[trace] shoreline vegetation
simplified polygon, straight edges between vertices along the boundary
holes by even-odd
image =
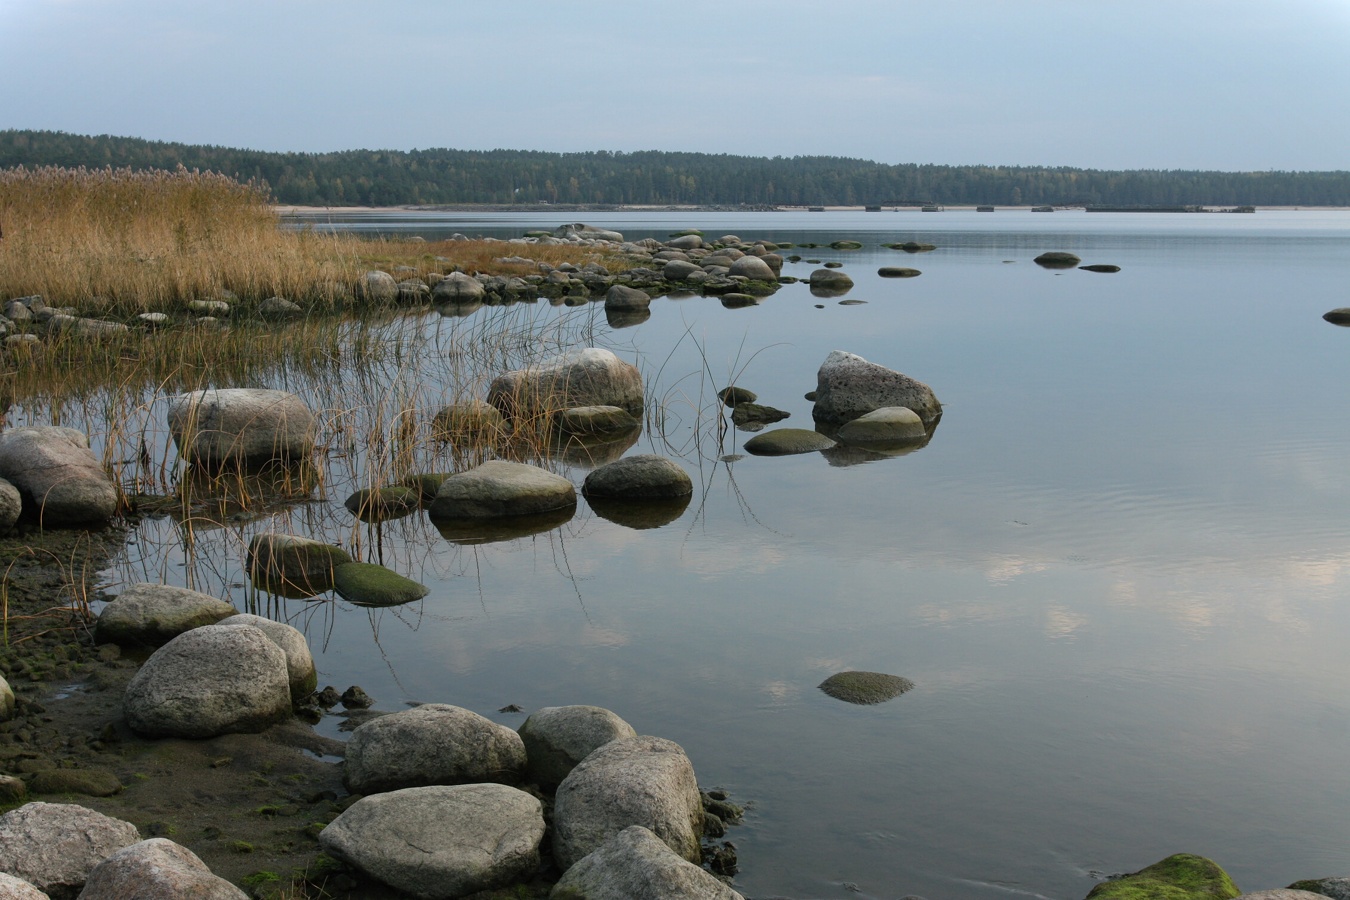
[[[399,292],[395,272],[409,283],[449,272],[518,278],[544,261],[568,286],[549,302],[583,305],[597,299],[582,281],[602,264],[620,276],[639,269],[625,255],[590,241],[533,243],[525,262],[506,241],[375,240],[280,228],[274,199],[261,186],[196,172],[41,169],[0,172],[0,301],[9,313],[39,308],[54,339],[5,341],[0,356],[0,412],[16,406],[27,416],[102,428],[103,465],[123,487],[130,483],[181,511],[184,547],[191,555],[193,527],[213,528],[241,513],[267,512],[279,493],[229,473],[202,482],[170,463],[163,434],[149,434],[163,394],[261,378],[296,360],[333,396],[322,408],[341,412],[328,427],[342,446],[389,441],[369,472],[348,473],[378,489],[418,470],[461,469],[478,461],[442,447],[430,456],[425,430],[437,405],[477,395],[492,374],[587,336],[543,334],[537,319],[506,335],[471,327],[457,337],[465,344],[437,354],[462,382],[463,398],[422,394],[421,372],[397,354],[417,354],[421,344],[386,357],[351,346],[361,333],[334,325],[354,317],[429,307],[431,290]],[[18,697],[0,721],[0,813],[15,810],[34,798],[86,806],[133,822],[142,837],[168,837],[196,852],[212,871],[261,898],[396,897],[319,849],[318,834],[359,800],[345,788],[334,760],[348,746],[322,738],[295,718],[257,734],[225,734],[203,740],[143,737],[124,721],[121,698],[140,663],[137,653],[94,643],[92,602],[105,599],[95,584],[141,514],[131,507],[104,529],[45,531],[27,522],[0,541],[1,671]],[[1233,897],[1238,891],[1212,862],[1173,856],[1133,876],[1105,882],[1091,896],[1133,898],[1131,877],[1167,882],[1168,897]],[[542,876],[482,898],[562,896],[550,883],[562,873],[541,869]],[[261,312],[265,302],[284,292],[307,305],[284,326]],[[78,321],[141,322],[134,330],[51,327],[60,315]],[[722,397],[712,397],[716,418],[698,420],[700,429],[722,427]],[[397,380],[382,383],[363,366],[394,370]],[[716,855],[708,868],[719,874],[735,872],[734,853],[719,870]],[[356,725],[370,718],[355,701],[347,713]],[[742,277],[736,289],[777,287]],[[288,485],[293,497],[309,497],[312,485]],[[370,271],[388,272],[377,295]],[[198,509],[206,496],[219,510]]]
[[[269,152],[118,137],[0,129],[0,169],[18,166],[107,167],[174,171],[179,165],[265,184],[277,201],[285,204],[394,206],[487,203],[521,210],[540,203],[596,209],[635,205],[745,209],[776,207],[938,205],[1163,207],[1168,206],[1350,206],[1350,172],[1155,170],[1103,170],[1058,166],[895,164],[838,157],[808,156],[770,158],[660,151],[559,153],[513,150],[470,151],[441,148],[408,151],[359,150],[319,153]]]

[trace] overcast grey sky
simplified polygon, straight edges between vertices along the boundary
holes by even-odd
[[[1350,0],[927,0],[600,2],[451,2],[447,0],[0,0],[0,128],[34,128],[277,150],[405,149],[676,150],[756,155],[838,155],[897,162],[1248,170],[1350,168]]]

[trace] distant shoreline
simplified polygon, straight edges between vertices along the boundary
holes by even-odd
[[[712,205],[641,205],[477,204],[398,205],[385,207],[363,206],[315,206],[276,204],[272,208],[280,215],[294,215],[384,213],[395,211],[465,213],[506,212],[535,213],[544,212],[561,213],[669,212],[692,213],[734,212],[743,213],[807,212],[809,207],[792,206],[741,208]],[[1256,206],[1257,211],[1341,211],[1350,210],[1347,206],[1310,206]],[[860,206],[826,206],[817,211],[830,212],[866,212],[866,207]],[[884,207],[878,213],[920,213],[920,206]],[[945,212],[971,212],[978,208],[972,204],[944,206]],[[997,205],[996,211],[1018,212],[1031,210],[1032,206]],[[1063,207],[1055,210],[1063,212],[1081,211],[1083,207]],[[1212,205],[1212,210],[1228,209],[1228,205]]]

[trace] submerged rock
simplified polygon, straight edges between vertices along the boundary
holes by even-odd
[[[790,413],[770,406],[749,402],[734,404],[731,417],[734,424],[739,427],[743,427],[754,422],[761,425],[777,422],[790,417]]]
[[[1333,324],[1345,326],[1350,326],[1350,307],[1334,309],[1324,314],[1323,319],[1328,322]]]
[[[344,599],[358,606],[373,607],[386,607],[406,604],[425,597],[429,592],[429,588],[382,566],[369,563],[349,562],[337,567],[334,574],[336,591]]]
[[[1229,900],[1239,895],[1240,891],[1221,867],[1207,858],[1190,854],[1176,854],[1137,872],[1096,885],[1086,897],[1096,900],[1143,900],[1147,898],[1165,898],[1169,900]]]
[[[1035,257],[1033,261],[1044,268],[1058,269],[1071,268],[1078,266],[1081,262],[1081,258],[1072,253],[1061,251],[1049,251]]]
[[[627,411],[617,406],[586,406],[564,410],[558,420],[558,429],[565,434],[578,435],[591,435],[610,434],[629,431],[640,427],[640,423]]]
[[[747,453],[762,456],[790,455],[820,451],[835,446],[835,441],[820,433],[806,429],[790,428],[783,428],[761,433],[745,442],[744,448]]]
[[[877,704],[893,698],[911,690],[914,686],[913,682],[902,677],[882,673],[853,671],[846,671],[831,676],[819,685],[819,689],[831,697],[851,703],[863,705]]]
[[[1078,267],[1082,270],[1097,273],[1115,273],[1121,271],[1121,267],[1117,265],[1105,264],[1093,264],[1089,265],[1082,265]]]

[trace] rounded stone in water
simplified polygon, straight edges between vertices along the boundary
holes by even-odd
[[[903,677],[883,673],[854,671],[846,671],[831,676],[819,685],[819,689],[830,696],[843,701],[863,705],[872,705],[887,701],[910,690],[915,686],[913,682]]]

